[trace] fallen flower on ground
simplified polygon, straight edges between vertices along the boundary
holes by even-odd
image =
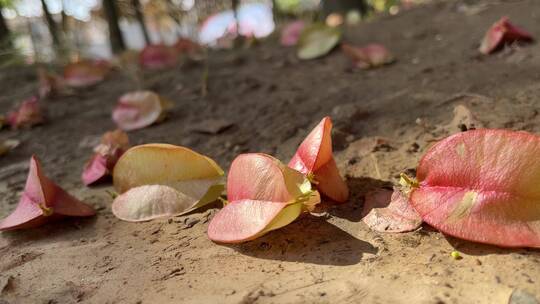
[[[297,20],[289,23],[284,27],[281,33],[281,40],[280,38],[281,45],[286,46],[293,46],[297,44],[302,32],[306,26],[305,22],[301,20]]]
[[[39,99],[35,96],[34,96],[24,101],[14,110],[8,113],[6,120],[9,125],[14,129],[21,128],[21,127],[28,128],[33,126],[44,122],[44,116],[40,104]]]
[[[135,222],[180,215],[205,205],[216,200],[221,194],[224,187],[222,183],[223,170],[211,159],[187,148],[166,144],[147,144],[134,147],[125,152],[116,164],[113,174],[113,181],[115,188],[120,194],[114,201],[112,207],[113,214],[123,220]]]
[[[108,73],[110,69],[110,65],[105,61],[87,60],[83,60],[78,62],[70,63],[64,67],[64,81],[68,86],[76,88],[92,86],[103,81]]]
[[[537,185],[540,180],[540,137],[531,133],[492,129],[480,129],[459,133],[446,138],[431,147],[421,160],[417,169],[417,181],[412,183],[411,204],[426,222],[444,233],[467,240],[507,247],[540,247],[540,194]]]
[[[232,163],[228,174],[227,189],[228,202],[214,217],[208,227],[208,235],[211,240],[222,243],[239,243],[251,240],[287,225],[292,222],[305,210],[310,210],[321,201],[317,190],[312,190],[310,181],[301,173],[284,165],[278,160],[268,155],[260,153],[240,154]]]
[[[502,17],[501,19],[492,25],[486,33],[480,45],[479,50],[482,54],[490,54],[499,50],[503,48],[505,45],[516,42],[532,42],[533,38],[532,35],[523,29],[514,25],[510,22],[508,17]]]
[[[173,47],[167,46],[163,44],[157,44],[155,45],[148,45],[141,51],[139,59],[140,64],[144,67],[150,69],[162,69],[175,66],[178,61],[178,55],[176,49]]]
[[[387,48],[380,44],[373,43],[369,44],[364,47],[358,47],[343,43],[341,46],[342,51],[353,60],[354,65],[358,68],[365,69],[373,68],[388,64],[394,62],[394,58]]]
[[[363,209],[363,221],[373,230],[380,232],[404,232],[413,231],[420,227],[422,223],[422,219],[410,204],[407,195],[396,188],[395,190],[379,189],[366,194]]]
[[[166,112],[171,106],[171,102],[163,98],[157,94],[151,91],[135,91],[122,95],[119,99],[117,105],[114,109],[112,114],[112,118],[119,128],[126,131],[140,129],[161,121],[165,118]]]
[[[69,194],[45,176],[42,171],[41,165],[36,157],[32,156],[30,163],[30,167],[28,176],[25,187],[18,205],[14,211],[7,217],[0,221],[0,231],[9,230],[33,228],[44,224],[49,221],[55,220],[66,216],[83,217],[95,215],[94,209],[90,206],[80,201]]]
[[[329,53],[339,42],[341,38],[341,32],[339,28],[331,27],[321,24],[314,24],[305,28],[299,38],[298,43],[297,55],[299,59],[306,60],[315,59],[323,56]]]
[[[82,180],[85,185],[89,185],[101,180],[106,176],[110,175],[116,163],[120,157],[129,147],[129,139],[127,134],[119,129],[114,131],[106,132],[102,137],[100,144],[94,148],[94,154],[84,167],[82,175]]]

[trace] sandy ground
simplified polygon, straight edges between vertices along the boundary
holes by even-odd
[[[325,205],[317,215],[305,215],[291,225],[248,243],[232,246],[215,245],[205,237],[208,223],[219,207],[217,203],[186,216],[137,224],[118,221],[110,212],[109,184],[86,189],[80,181],[81,168],[92,151],[88,144],[114,126],[109,116],[118,96],[136,87],[126,76],[117,71],[102,85],[48,101],[49,123],[30,130],[0,132],[0,138],[22,139],[22,146],[0,160],[0,216],[6,216],[15,206],[25,181],[28,159],[33,152],[41,158],[47,174],[73,194],[96,207],[99,215],[90,219],[70,219],[33,230],[0,233],[0,303],[411,303],[507,303],[512,290],[525,290],[540,299],[540,251],[527,249],[502,249],[447,237],[427,226],[411,233],[387,234],[370,231],[360,218],[365,192],[396,183],[399,172],[412,172],[419,158],[435,140],[460,130],[452,121],[454,106],[464,103],[476,116],[480,125],[540,132],[540,44],[511,49],[490,57],[479,57],[475,48],[487,27],[504,14],[540,38],[540,2],[536,0],[517,1],[448,1],[418,7],[394,16],[384,16],[369,23],[346,29],[345,40],[358,44],[376,41],[387,45],[399,60],[393,65],[370,71],[351,71],[349,61],[338,50],[322,60],[298,62],[292,49],[279,48],[273,41],[238,52],[217,52],[210,57],[209,95],[200,97],[202,65],[185,65],[177,69],[145,74],[145,86],[171,99],[176,104],[166,122],[130,134],[132,143],[163,142],[185,145],[214,158],[226,169],[237,153],[252,151],[271,153],[287,162],[303,137],[324,115],[331,115],[335,123],[334,142],[338,164],[353,193],[349,203],[338,206]],[[13,68],[0,71],[0,110],[5,111],[14,103],[30,95],[37,86],[33,68]],[[234,126],[215,136],[191,132],[193,125],[211,117],[230,120]],[[454,249],[462,253],[463,259],[455,260],[449,255]],[[369,146],[372,138],[384,138],[382,145]]]

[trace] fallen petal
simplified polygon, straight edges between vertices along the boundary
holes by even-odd
[[[192,181],[183,185],[182,191],[178,191],[178,187],[175,188],[163,185],[145,185],[133,188],[122,194],[115,199],[112,205],[112,211],[115,216],[122,220],[135,222],[142,221],[146,221],[158,218],[177,216],[190,211],[194,209],[212,186],[216,184],[216,179],[211,180],[204,180]],[[217,196],[208,201],[202,203],[206,204],[215,200]]]
[[[145,145],[135,146],[124,153],[115,166],[113,174],[113,182],[117,192],[122,193],[137,186],[157,184],[167,185],[175,188],[186,181],[195,180],[218,179],[222,177],[224,173],[222,169],[211,159],[187,148],[183,147],[166,144],[147,144]]]
[[[315,59],[323,56],[329,53],[338,43],[341,38],[341,31],[336,27],[331,27],[321,24],[314,24],[304,29],[298,41],[298,48],[297,55],[299,59],[306,60]]]
[[[106,132],[102,137],[100,142],[94,149],[95,153],[86,164],[83,170],[82,177],[82,181],[87,186],[96,182],[100,181],[111,173],[116,163],[121,156],[129,147],[129,139],[126,133],[120,130]]]
[[[420,227],[422,223],[421,217],[411,206],[407,197],[399,189],[394,189],[394,191],[384,189],[380,189],[366,194],[363,210],[363,221],[373,230],[380,232],[394,232],[392,233],[413,231]]]
[[[278,160],[268,155],[260,153],[249,153],[237,156],[231,165],[227,180],[227,192],[228,200],[232,202],[247,199],[262,201],[281,202],[290,202],[311,189],[309,182],[301,173],[285,166]]]
[[[78,88],[81,87],[85,87],[94,85],[104,80],[110,68],[108,64],[106,64],[102,61],[96,61],[84,60],[77,62],[68,64],[64,69],[64,82],[69,86]]]
[[[121,155],[130,147],[129,139],[128,134],[121,130],[115,130],[113,131],[108,131],[102,136],[100,144],[94,147],[94,152],[98,153],[108,158],[108,165],[113,166]]]
[[[503,48],[507,44],[519,41],[522,42],[532,42],[533,38],[531,34],[524,30],[510,23],[508,17],[502,17],[501,19],[493,24],[486,33],[480,45],[479,50],[482,54],[490,54]]]
[[[22,196],[15,210],[7,217],[0,221],[0,231],[6,230],[23,229],[36,227],[52,220],[65,216],[76,216],[80,217],[87,216],[91,216],[95,214],[93,208],[83,203],[66,192],[43,175],[40,163],[36,157],[32,156],[30,163],[30,170]]]
[[[10,126],[15,129],[22,127],[28,128],[33,126],[44,122],[44,118],[40,104],[38,98],[34,96],[24,101],[14,110],[7,115],[7,121]]]
[[[417,171],[419,187],[412,190],[410,200],[412,205],[427,223],[447,234],[463,239],[506,247],[540,247],[540,192],[537,185],[540,179],[540,137],[526,132],[516,132],[504,130],[481,129],[459,133],[442,140],[431,148],[420,161]]]
[[[303,209],[311,209],[321,201],[317,192],[311,191],[311,185],[308,179],[300,173],[282,164],[276,159],[268,155],[259,153],[240,154],[233,162],[229,171],[227,187],[227,194],[230,202],[212,219],[208,229],[209,238],[214,241],[225,243],[237,243],[254,239],[270,231],[281,228],[295,220],[301,213]]]
[[[178,56],[175,48],[171,47],[161,44],[155,45],[148,45],[141,51],[139,59],[141,65],[146,68],[151,69],[161,69],[175,66],[178,60]]]
[[[340,174],[337,166],[333,157],[331,160],[317,170],[313,172],[315,182],[316,182],[315,186],[320,193],[334,201],[339,203],[347,201],[349,197],[349,191],[347,183],[343,180]]]
[[[310,133],[302,143],[289,163],[288,166],[308,176],[313,176],[316,188],[324,195],[336,202],[343,202],[347,201],[349,193],[347,185],[340,175],[333,157],[331,133],[332,123],[330,117],[324,117],[321,121]]]
[[[208,235],[210,240],[222,243],[239,243],[255,239],[273,230],[275,230],[287,225],[296,219],[302,211],[302,203],[291,204],[276,202],[252,200],[247,199],[232,202],[228,204],[214,216],[208,227]]]
[[[83,183],[87,186],[101,180],[106,176],[110,174],[107,164],[107,158],[99,153],[95,153],[92,157],[86,164],[83,170],[82,179]]]
[[[301,20],[299,20],[291,22],[284,27],[281,33],[281,45],[286,46],[293,46],[297,44],[302,32],[306,26],[305,22]]]
[[[373,43],[363,47],[358,47],[347,44],[342,44],[341,47],[343,52],[352,59],[356,67],[364,69],[377,67],[391,63],[394,61],[394,58],[388,50],[382,45]]]
[[[128,131],[144,128],[163,119],[165,112],[164,103],[165,101],[156,93],[149,91],[136,91],[125,94],[119,98],[117,105],[113,111],[112,118],[119,128],[123,130]]]

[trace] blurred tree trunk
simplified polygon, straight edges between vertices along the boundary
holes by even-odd
[[[322,0],[322,7],[323,17],[325,18],[332,13],[338,13],[344,16],[350,11],[355,10],[359,11],[364,16],[368,11],[368,6],[365,0]]]
[[[61,24],[62,30],[65,36],[67,36],[69,31],[69,25],[68,16],[66,13],[66,6],[65,4],[66,0],[62,0],[61,20]]]
[[[8,48],[12,46],[12,43],[10,37],[10,31],[7,25],[7,23],[2,13],[2,2],[0,2],[0,46],[5,47],[3,46],[8,47]]]
[[[239,36],[240,28],[240,26],[238,18],[238,10],[239,0],[232,0],[232,10],[233,12],[236,25],[236,32]]]
[[[52,16],[47,5],[45,0],[41,0],[41,2],[43,10],[46,20],[49,31],[53,40],[53,45],[57,48],[61,47],[60,46],[60,40],[58,32],[57,25]]]
[[[118,53],[125,50],[125,43],[119,26],[119,22],[118,11],[114,0],[103,0],[103,8],[105,13],[109,28],[109,37],[113,53]]]
[[[145,21],[143,12],[141,6],[140,1],[138,0],[132,0],[132,4],[135,11],[136,18],[140,24],[144,37],[145,41],[147,45],[151,44],[151,43]]]

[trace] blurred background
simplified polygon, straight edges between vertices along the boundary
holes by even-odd
[[[203,0],[13,0],[0,0],[0,59],[3,64],[23,61],[27,63],[40,62],[50,62],[58,59],[81,58],[109,58],[114,54],[130,49],[140,49],[149,44],[174,44],[181,36],[211,47],[223,47],[223,39],[234,37],[238,34],[251,38],[261,39],[272,34],[281,23],[298,18],[321,21],[333,25],[344,23],[356,23],[369,20],[374,13],[383,12],[395,15],[413,5],[427,0],[235,0],[229,1]]]

